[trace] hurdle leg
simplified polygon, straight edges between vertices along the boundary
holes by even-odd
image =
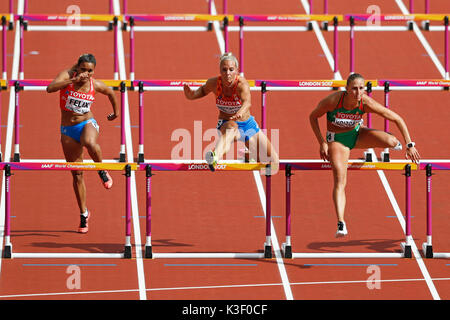
[[[412,243],[411,228],[411,180],[410,182],[411,176],[411,167],[408,163],[405,167],[406,185],[406,213],[405,211],[406,219],[405,217],[406,222],[405,235],[406,235],[405,242],[401,244],[405,258],[412,258],[411,241]]]
[[[291,169],[291,165],[287,164],[285,169],[286,183],[286,241],[282,246],[283,253],[285,258],[292,258],[291,234],[291,176],[292,174]]]
[[[145,254],[145,258],[151,258],[153,257],[152,253],[151,236],[151,180],[152,172],[151,165],[147,165],[146,168],[146,192],[147,196],[146,201],[146,235]]]
[[[269,163],[266,167],[266,240],[264,246],[264,258],[272,258],[271,233],[271,167]]]
[[[388,108],[389,108],[389,83],[387,80],[384,84],[385,100],[385,107]],[[381,161],[384,162],[390,162],[390,159],[389,148],[385,148],[384,151],[381,152]],[[386,118],[384,121],[384,126],[385,126],[384,130],[385,132],[389,132],[389,122]]]
[[[5,242],[3,254],[3,258],[8,258],[8,259],[12,258],[12,245],[10,241],[10,182],[11,170],[9,165],[7,164],[4,169],[5,173],[5,225],[4,229],[5,237]]]
[[[125,111],[125,105],[124,107],[125,93],[126,88],[125,86],[125,82],[122,81],[120,85],[121,99],[121,129],[121,137],[119,159],[120,162],[125,162]]]
[[[131,246],[131,181],[130,183],[131,175],[131,167],[130,165],[126,165],[125,169],[126,185],[126,216],[125,231],[126,235],[125,239],[124,258],[130,258],[132,257]]]
[[[20,124],[19,117],[19,99],[20,85],[18,81],[16,81],[15,84],[15,121],[14,134],[15,138],[14,151],[13,162],[20,162],[20,153],[19,149],[20,139],[20,132],[19,128]]]
[[[432,168],[432,164],[427,164],[426,169],[426,186],[427,212],[426,219],[427,219],[426,223],[427,227],[427,242],[423,243],[422,247],[424,256],[427,258],[433,258],[432,239],[432,210],[431,203],[432,205],[431,198],[431,184]]]
[[[143,82],[139,80],[139,142],[138,159],[138,163],[141,163],[145,161],[144,156],[144,108],[143,93],[144,91],[143,86]]]
[[[6,45],[7,47],[6,34],[7,29],[6,25],[7,21],[5,16],[2,16],[2,62],[2,79],[7,79],[7,52]]]

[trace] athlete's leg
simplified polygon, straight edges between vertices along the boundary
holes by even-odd
[[[219,136],[218,141],[216,145],[214,150],[217,161],[222,158],[224,154],[225,154],[230,150],[232,143],[240,137],[240,132],[239,132],[237,123],[234,121],[227,121],[219,129],[221,134]]]
[[[354,148],[362,149],[373,148],[394,148],[399,144],[399,140],[393,135],[380,130],[372,129],[365,127],[361,127],[359,131],[358,137]]]
[[[89,122],[85,126],[80,137],[80,141],[82,146],[86,147],[87,150],[92,159],[96,162],[101,162],[103,161],[101,148],[97,141],[99,135],[98,130],[93,123]],[[110,189],[113,185],[113,181],[109,173],[105,170],[99,170],[98,173],[101,179],[103,184],[106,189]]]
[[[329,157],[332,168],[334,181],[333,192],[333,199],[336,213],[338,221],[344,222],[344,215],[345,211],[346,201],[345,189],[347,181],[347,170],[348,162],[350,154],[350,149],[338,142],[330,142],[328,146]]]
[[[93,160],[95,162],[102,162],[102,153],[101,148],[97,141],[99,135],[98,131],[92,123],[87,123],[84,127],[80,137],[80,142],[82,146],[86,147],[87,150],[90,156]]]
[[[66,161],[69,162],[83,162],[83,148],[80,143],[79,143],[72,138],[63,134],[61,136],[61,142]],[[81,213],[84,213],[86,210],[86,189],[83,176],[83,171],[73,170],[71,172],[73,179],[73,187],[76,197],[79,208]]]
[[[270,141],[264,133],[260,130],[255,134],[248,140],[245,143],[249,151],[249,158],[254,159],[259,162],[270,162],[271,166],[271,171],[272,175],[277,173],[279,169],[279,158],[277,153],[274,147]]]

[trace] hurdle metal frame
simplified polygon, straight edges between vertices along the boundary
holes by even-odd
[[[424,161],[420,165],[421,170],[426,170],[426,231],[427,241],[422,244],[422,248],[423,254],[426,258],[450,258],[450,252],[433,252],[432,235],[432,180],[433,170],[450,170],[450,163],[445,161]]]
[[[9,80],[7,83],[9,87],[13,87],[15,91],[15,107],[14,130],[14,149],[13,162],[21,162],[20,149],[20,91],[24,90],[35,91],[45,91],[47,86],[51,83],[51,80],[45,79],[25,79],[21,80]],[[125,146],[125,104],[124,104],[127,87],[131,87],[131,81],[127,80],[104,80],[98,79],[115,90],[120,89],[120,94],[121,98],[120,101],[121,105],[120,126],[121,130],[120,139],[120,149],[118,162],[125,162],[126,151]],[[1,144],[1,138],[0,140],[0,146]]]
[[[131,245],[131,185],[130,179],[132,170],[136,170],[137,165],[133,163],[114,164],[100,163],[86,163],[68,162],[64,163],[50,162],[20,163],[7,163],[0,163],[0,169],[5,172],[5,226],[4,233],[5,241],[3,253],[3,258],[99,258],[132,258]],[[124,171],[126,179],[125,188],[125,240],[124,251],[121,253],[29,253],[13,252],[13,246],[11,240],[11,224],[10,220],[11,216],[11,178],[13,170],[20,170],[24,171],[31,170],[57,171],[85,170],[96,170]]]
[[[114,51],[114,80],[118,80],[118,50],[117,45],[119,28],[118,27],[118,21],[122,20],[123,16],[95,14],[80,14],[76,15],[70,14],[56,14],[52,15],[32,14],[25,14],[21,15],[14,15],[14,20],[19,22],[20,34],[20,49],[19,72],[19,79],[24,80],[24,31],[109,31],[113,30],[114,39],[113,43]],[[76,19],[83,21],[107,22],[109,26],[54,26],[48,25],[44,26],[30,25],[29,21],[65,21],[67,22]]]
[[[406,203],[405,214],[406,225],[405,232],[405,242],[401,243],[401,252],[369,253],[305,253],[293,252],[291,238],[291,180],[292,170],[331,170],[331,166],[329,162],[325,162],[321,160],[315,161],[306,160],[292,161],[282,161],[285,172],[286,182],[286,241],[282,245],[282,251],[285,258],[412,258],[411,244],[413,240],[411,230],[411,171],[418,168],[417,164],[406,162],[387,163],[373,162],[367,162],[354,160],[350,160],[348,164],[348,170],[404,170],[406,179],[405,184]]]
[[[144,162],[139,165],[140,170],[145,170],[146,174],[146,240],[144,258],[247,258],[249,259],[262,258],[272,259],[271,226],[271,168],[270,164],[254,163],[226,162],[219,162],[215,170],[219,172],[224,171],[242,171],[265,170],[266,182],[266,231],[265,240],[263,248],[263,253],[251,253],[239,252],[235,253],[225,252],[203,253],[194,252],[186,253],[161,253],[153,252],[151,238],[152,238],[151,227],[151,219],[152,215],[151,206],[151,180],[154,171],[209,171],[208,165],[203,161],[193,162],[162,160],[153,160],[150,162]]]

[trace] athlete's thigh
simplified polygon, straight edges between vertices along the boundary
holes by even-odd
[[[80,139],[81,146],[82,145],[91,144],[95,144],[97,140],[99,134],[98,130],[94,124],[90,122],[88,122],[84,127],[81,134]]]
[[[66,161],[71,162],[81,162],[83,157],[83,149],[82,145],[72,138],[63,134],[61,136],[61,142],[64,154]]]
[[[238,124],[234,121],[227,121],[221,125],[219,129],[220,132],[222,136],[230,136],[230,135],[234,137],[234,140],[238,140],[240,137],[240,133],[238,128]]]
[[[336,175],[345,175],[347,171],[347,166],[350,155],[350,149],[339,142],[329,142],[328,145],[328,150],[329,160],[332,166],[333,173]]]
[[[390,134],[380,130],[365,127],[361,127],[359,131],[358,137],[354,148],[362,149],[373,148],[387,148],[391,146],[391,140],[395,137]]]

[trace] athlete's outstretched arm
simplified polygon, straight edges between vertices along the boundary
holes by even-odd
[[[203,97],[214,91],[215,85],[216,81],[217,83],[217,78],[211,78],[206,81],[206,83],[195,90],[191,89],[189,85],[188,84],[184,84],[184,93],[187,99],[192,100],[198,99]]]

